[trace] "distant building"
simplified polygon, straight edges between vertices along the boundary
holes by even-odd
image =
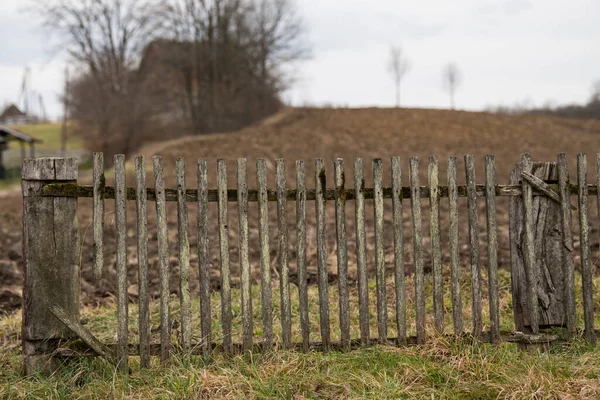
[[[12,105],[7,106],[0,116],[0,124],[9,125],[15,125],[22,124],[33,123],[37,122],[38,118],[29,116],[23,112],[15,105],[11,104]]]
[[[20,143],[21,151],[21,157],[24,161],[26,157],[26,145],[28,145],[30,149],[30,157],[35,159],[35,143],[40,143],[40,140],[24,133],[4,126],[0,126],[0,180],[6,178],[6,171],[3,160],[3,155],[4,151],[8,150],[8,143],[11,141],[16,141]]]

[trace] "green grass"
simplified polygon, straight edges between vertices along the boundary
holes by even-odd
[[[43,124],[33,124],[12,126],[11,128],[21,131],[43,141],[43,143],[36,144],[36,148],[43,149],[60,149],[61,145],[61,137],[62,123],[45,123]],[[73,123],[69,123],[68,128],[67,150],[81,149],[85,147],[80,137],[74,135],[74,130]],[[15,142],[10,142],[10,148],[19,148],[19,143]]]
[[[21,181],[20,179],[14,179],[10,178],[12,179],[6,179],[0,180],[0,191],[5,190],[13,189],[19,186]]]
[[[48,379],[40,376],[25,377],[21,376],[20,341],[20,318],[19,314],[0,319],[0,398],[132,398],[186,399],[191,398],[261,398],[317,399],[450,398],[460,399],[531,398],[600,398],[600,349],[590,347],[580,338],[569,344],[556,345],[546,352],[519,350],[515,344],[505,343],[496,346],[463,340],[450,340],[429,330],[427,343],[422,346],[401,348],[378,346],[348,352],[306,353],[279,350],[266,354],[252,354],[228,356],[217,354],[209,361],[196,356],[175,356],[165,365],[160,366],[157,358],[152,358],[152,368],[140,371],[138,358],[130,357],[131,375],[122,375],[101,358],[85,358],[70,362]],[[114,342],[115,326],[115,304],[102,307],[82,309],[82,318],[87,328],[104,342]],[[508,288],[509,276],[504,270],[501,275],[501,295],[502,329],[509,329],[513,325]],[[309,297],[312,340],[319,340],[317,292],[315,287],[310,287]],[[255,340],[260,340],[261,329],[260,290],[253,286],[253,312]],[[339,339],[339,331],[336,286],[330,286],[331,319],[333,339]],[[241,335],[240,290],[233,290],[234,338],[238,343]],[[220,339],[219,314],[220,302],[218,292],[212,295],[213,333],[215,341]],[[275,338],[280,341],[278,288],[273,285]],[[299,342],[297,292],[294,288],[292,292],[292,315],[294,323],[294,340]],[[131,304],[130,309],[130,341],[135,343],[137,334],[137,305]],[[412,279],[407,279],[409,322],[414,325]],[[374,291],[370,291],[371,334],[376,335]],[[351,314],[353,327],[357,326],[356,288],[352,288]],[[199,306],[196,300],[192,305],[194,331],[197,336],[199,322]],[[389,299],[390,336],[394,335],[394,303],[391,295]],[[151,316],[152,327],[157,329],[159,322],[158,305],[153,302]],[[470,326],[470,303],[464,296],[465,326]],[[171,303],[172,318],[178,317],[178,300],[172,296]],[[449,304],[446,308],[447,326],[451,330]],[[468,279],[464,279],[464,294],[468,293]],[[177,342],[177,332],[173,331],[172,341]],[[428,300],[427,309],[430,316],[432,307]],[[353,328],[353,337],[358,337],[358,330]],[[152,341],[157,342],[159,337],[154,333]]]
[[[42,143],[36,143],[35,148],[39,150],[58,150],[61,146],[61,137],[62,123],[45,123],[43,124],[37,124],[19,125],[11,126],[11,128],[21,131],[43,141]],[[81,138],[74,133],[74,127],[73,123],[69,123],[68,130],[67,150],[79,150],[84,149],[84,144]],[[19,160],[19,166],[16,171],[9,171],[16,177],[0,180],[0,191],[14,188],[20,185],[20,157]],[[17,141],[9,141],[9,148],[14,151],[20,149],[20,143]],[[80,170],[91,169],[91,160],[87,160],[84,164],[80,165]],[[29,157],[30,151],[28,147],[26,149],[26,156]],[[14,169],[14,166],[8,166]]]

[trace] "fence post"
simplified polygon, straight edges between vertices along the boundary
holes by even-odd
[[[22,170],[23,218],[23,244],[24,276],[22,322],[22,350],[26,374],[36,373],[49,374],[56,370],[60,362],[52,354],[62,340],[72,338],[73,334],[50,312],[50,307],[54,305],[61,307],[72,319],[79,320],[80,269],[79,262],[79,239],[76,197],[41,197],[42,188],[49,183],[65,182],[76,183],[78,172],[77,158],[42,158],[24,160]]]
[[[528,265],[525,223],[525,206],[522,196],[512,196],[509,201],[511,264],[511,274],[514,318],[516,330],[528,333],[532,331],[531,296],[535,292],[539,327],[566,326],[567,318],[565,311],[565,276],[562,257],[561,220],[561,205],[557,200],[540,193],[540,196],[533,196],[532,206],[533,222],[531,227],[533,239],[532,266]],[[545,163],[532,163],[531,174],[544,181],[558,181],[558,169],[556,163],[543,162]],[[510,184],[522,184],[522,179],[523,166],[522,162],[515,166],[510,176]],[[528,282],[528,275],[534,282]]]

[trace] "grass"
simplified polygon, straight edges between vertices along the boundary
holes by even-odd
[[[0,191],[13,189],[19,186],[20,184],[20,179],[2,179],[4,180],[0,180]]]
[[[61,137],[62,123],[44,123],[42,124],[31,124],[10,126],[15,129],[30,135],[38,139],[42,140],[42,143],[35,143],[36,150],[56,150],[61,148]],[[0,180],[0,191],[5,190],[12,189],[20,185],[20,157],[18,166],[15,171],[9,171],[14,178]],[[81,138],[73,134],[73,123],[69,123],[68,130],[69,135],[66,148],[68,150],[79,150],[84,148],[84,144]],[[16,141],[9,141],[9,149],[15,150],[20,149],[20,143]],[[80,170],[87,169],[91,169],[91,160],[87,160],[85,164],[80,166]],[[26,154],[29,158],[30,151],[27,146]]]
[[[61,137],[62,123],[44,123],[42,124],[32,124],[11,126],[11,128],[21,131],[43,141],[43,143],[36,144],[36,148],[43,149],[61,149]],[[67,149],[70,150],[80,149],[84,148],[83,142],[80,137],[73,135],[73,123],[68,123],[68,132]],[[19,148],[19,144],[16,142],[10,142],[10,148]]]
[[[16,314],[0,320],[0,398],[91,398],[153,398],[174,399],[203,398],[247,398],[251,399],[284,398],[294,399],[433,398],[480,399],[507,398],[598,398],[600,394],[600,349],[589,346],[580,338],[569,344],[556,345],[547,352],[526,352],[519,350],[515,344],[505,343],[496,346],[461,340],[450,340],[430,330],[427,345],[402,348],[379,346],[349,352],[307,353],[280,350],[269,353],[226,356],[218,353],[208,361],[196,356],[175,355],[166,365],[160,365],[157,358],[152,358],[152,368],[140,371],[138,358],[130,357],[131,375],[122,375],[101,358],[83,358],[66,364],[59,372],[48,378],[39,376],[25,377],[21,376],[20,341],[20,315]],[[81,318],[90,330],[103,342],[114,342],[116,306],[111,303],[106,306],[84,308]],[[508,289],[509,275],[504,271],[501,275],[501,305],[503,329],[510,329],[512,321]],[[310,287],[309,297],[312,340],[318,340],[318,295],[315,287]],[[253,287],[253,310],[255,341],[261,333],[260,292],[258,287]],[[240,290],[233,289],[234,337],[238,342],[241,334]],[[339,333],[336,286],[330,286],[332,335],[339,340]],[[219,295],[215,292],[212,297],[214,339],[219,340]],[[137,335],[137,305],[130,305],[130,341],[134,342]],[[297,290],[291,290],[295,340],[299,342],[298,327]],[[412,280],[407,279],[409,321],[414,322]],[[279,322],[278,288],[273,286],[275,327]],[[376,334],[374,296],[370,296],[371,334]],[[152,328],[158,327],[159,319],[157,305],[153,303],[151,315]],[[193,309],[195,333],[199,323],[199,305],[194,301]],[[357,305],[354,300],[351,304],[352,325],[357,327]],[[388,300],[390,327],[394,326],[393,297]],[[173,296],[171,305],[173,319],[178,315],[178,300]],[[464,300],[465,326],[469,326],[469,301]],[[465,281],[463,293],[467,293],[469,283]],[[356,287],[351,290],[352,298],[356,299]],[[432,305],[428,301],[427,308],[430,316]],[[173,332],[173,341],[177,342],[177,332]],[[276,327],[276,340],[281,339]]]

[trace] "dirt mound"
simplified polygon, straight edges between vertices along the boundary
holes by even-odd
[[[412,109],[314,109],[300,108],[286,110],[252,127],[236,132],[182,138],[174,141],[149,145],[140,152],[148,157],[159,153],[164,159],[167,186],[174,187],[174,167],[176,158],[185,157],[188,187],[195,187],[196,160],[201,157],[209,160],[209,186],[214,189],[216,182],[216,158],[227,158],[229,187],[236,187],[235,158],[248,158],[248,187],[256,188],[255,159],[266,158],[269,187],[274,187],[275,160],[283,157],[287,162],[287,181],[290,188],[295,186],[294,162],[301,159],[306,161],[307,188],[314,187],[314,157],[324,158],[326,162],[328,187],[333,181],[333,158],[345,158],[346,186],[353,187],[352,165],[354,157],[364,157],[366,185],[371,186],[371,158],[383,157],[385,170],[384,183],[389,186],[390,156],[402,156],[403,184],[407,185],[408,156],[418,156],[421,160],[421,185],[427,185],[427,155],[434,154],[440,158],[440,184],[445,184],[447,156],[459,156],[459,183],[465,183],[462,155],[475,154],[478,182],[483,183],[483,155],[496,154],[497,184],[507,183],[509,174],[522,152],[529,152],[535,161],[554,161],[558,152],[567,152],[572,175],[575,171],[575,155],[579,152],[589,152],[600,144],[600,122],[571,120],[544,116],[512,116],[460,111]],[[101,282],[94,282],[91,273],[92,260],[91,201],[83,198],[79,204],[79,217],[83,248],[82,253],[83,301],[94,301],[112,296],[115,290],[114,221],[111,200],[106,203],[105,249],[106,273]],[[0,267],[2,271],[0,290],[10,290],[10,294],[3,296],[12,300],[0,307],[5,310],[14,305],[14,288],[21,285],[20,231],[21,199],[18,193],[0,197]],[[509,261],[507,198],[500,198],[498,202],[499,266],[506,267]],[[213,265],[211,282],[214,289],[219,287],[218,270],[219,265],[216,206],[212,203],[209,208],[210,251]],[[173,271],[172,290],[177,292],[177,225],[175,204],[168,204],[169,247]],[[311,282],[316,274],[315,214],[313,202],[307,204],[308,269]],[[132,202],[129,206],[129,240],[128,245],[131,294],[135,296],[136,271],[135,206]],[[256,204],[251,204],[249,213],[250,243],[250,257],[254,278],[258,278],[259,252]],[[149,203],[149,222],[151,286],[157,295],[158,285],[154,204]],[[334,279],[336,273],[334,204],[327,204],[328,269]],[[229,226],[232,272],[238,277],[237,224],[237,205],[230,203]],[[404,200],[405,259],[407,272],[412,271],[412,231],[409,202]],[[354,249],[354,206],[350,201],[347,206],[348,249],[351,279],[356,275]],[[269,203],[271,265],[278,268],[277,223],[275,203]],[[391,233],[391,201],[385,200],[385,255],[389,268],[393,267],[393,249]],[[461,260],[466,265],[468,254],[466,218],[466,202],[462,198],[460,203],[461,247]],[[290,272],[295,276],[295,206],[293,202],[288,204],[290,232]],[[197,270],[195,203],[189,203],[190,236],[193,272]],[[367,222],[368,263],[373,266],[373,209],[368,201],[366,210]],[[442,238],[445,263],[448,259],[447,200],[443,199],[441,206]],[[485,268],[485,201],[480,199],[480,219],[482,267]],[[427,201],[423,199],[424,241],[426,258],[429,251]],[[152,182],[151,160],[147,159],[148,182]],[[593,170],[593,156],[590,152],[589,169]],[[128,168],[129,182],[133,183],[133,173]],[[593,243],[597,241],[595,229],[591,232]],[[112,184],[112,174],[108,173],[107,183]],[[596,179],[590,172],[589,179]]]

